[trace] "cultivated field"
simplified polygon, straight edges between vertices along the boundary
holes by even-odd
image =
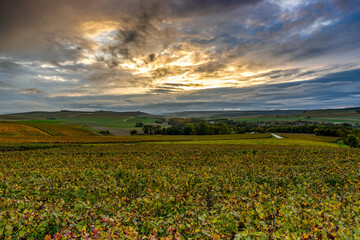
[[[14,136],[27,138],[26,137],[36,136],[35,139],[40,136],[67,136],[71,137],[76,136],[80,137],[85,136],[93,136],[97,135],[93,132],[86,130],[83,126],[79,125],[49,124],[51,123],[37,122],[30,122],[26,123],[18,122],[0,122],[0,138],[8,137]],[[7,138],[9,142],[11,138]]]
[[[74,133],[67,136],[38,136],[18,134],[0,137],[0,239],[287,239],[355,239],[360,237],[360,171],[360,149],[340,148],[336,138],[320,137],[311,135],[281,134],[285,139],[271,138],[271,134],[242,134],[203,136],[74,136],[78,128],[73,128]]]
[[[237,121],[253,122],[272,121],[281,121],[285,122],[292,121],[306,121],[310,122],[339,123],[349,123],[351,124],[360,123],[360,117],[358,116],[353,116],[347,117],[342,116],[324,117],[320,118],[315,116],[314,118],[306,118],[302,116],[296,117],[298,116],[280,117],[276,117],[261,116],[257,117],[253,117],[235,118],[231,118],[232,120]]]

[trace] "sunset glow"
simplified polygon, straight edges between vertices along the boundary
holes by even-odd
[[[11,112],[14,107],[29,110],[39,102],[47,109],[57,109],[60,101],[63,108],[78,109],[94,106],[94,110],[103,109],[122,111],[128,109],[127,101],[132,103],[133,110],[148,110],[152,112],[166,112],[170,110],[183,110],[184,104],[189,101],[200,102],[194,110],[249,109],[282,109],[294,104],[293,108],[319,108],[352,106],[353,102],[359,101],[360,37],[360,8],[356,1],[322,0],[295,1],[287,0],[195,1],[191,0],[161,1],[124,0],[120,1],[71,0],[46,2],[39,0],[31,4],[23,0],[21,5],[7,0],[1,9],[0,52],[0,102],[2,112]],[[310,95],[316,99],[310,102],[301,101]]]

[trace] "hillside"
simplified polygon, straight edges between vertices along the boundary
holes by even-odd
[[[173,118],[181,117],[184,118],[201,118],[205,119],[224,118],[243,118],[250,117],[265,118],[281,116],[294,117],[301,117],[324,118],[328,118],[335,117],[333,118],[344,117],[360,117],[360,106],[355,108],[334,109],[316,110],[278,110],[256,111],[189,111],[170,113],[165,116]]]
[[[14,136],[18,137],[39,136],[91,136],[98,135],[93,132],[89,131],[85,129],[81,126],[64,124],[58,124],[36,123],[9,122],[0,122],[0,136]]]
[[[286,115],[290,117],[312,117],[316,118],[339,117],[360,117],[360,106],[355,108],[334,109],[314,110],[276,110],[242,111],[187,111],[170,113],[163,115],[168,118],[200,118],[204,119],[223,118],[232,118],[255,117],[269,117],[273,116]],[[51,120],[67,118],[90,118],[94,117],[103,118],[145,117],[155,118],[159,118],[164,116],[150,114],[143,112],[124,112],[102,111],[87,112],[83,111],[76,111],[60,110],[62,111],[50,112],[41,111],[35,112],[17,113],[0,115],[0,119],[9,120],[19,120],[42,119],[49,119]]]
[[[140,122],[146,124],[156,124],[156,120],[163,117],[169,118],[187,118],[210,119],[231,119],[235,121],[251,121],[255,122],[262,121],[295,121],[299,120],[312,122],[349,123],[358,128],[360,121],[360,107],[355,108],[336,109],[316,110],[279,110],[257,111],[190,111],[170,113],[164,116],[147,114],[143,112],[123,112],[101,111],[90,112],[76,111],[69,111],[65,110],[54,112],[45,112],[41,111],[37,112],[19,113],[0,115],[0,119],[12,122],[17,121],[30,126],[34,126],[40,128],[52,126],[53,135],[68,135],[69,133],[61,133],[60,129],[66,129],[63,127],[56,127],[55,124],[83,126],[76,129],[71,129],[70,132],[80,131],[79,134],[81,135],[85,134],[82,128],[86,127],[98,131],[109,131],[114,135],[129,135],[131,130],[135,128],[138,132],[142,132],[141,127],[136,128],[135,125]],[[34,124],[41,124],[36,126]]]
[[[298,115],[304,116],[317,117],[315,118],[326,117],[351,117],[355,116],[356,117],[360,117],[360,107],[355,107],[357,108],[350,108],[338,109],[334,109],[316,110],[304,111]]]
[[[72,118],[95,117],[122,117],[145,116],[150,116],[149,114],[141,112],[122,112],[102,111],[88,112],[78,111],[74,111],[60,110],[62,111],[50,112],[43,111],[33,112],[19,113],[0,115],[0,119],[9,120],[19,120],[24,119],[22,120],[31,119],[47,119],[68,118]]]
[[[29,126],[25,124],[11,123],[0,122],[0,136],[46,136],[51,135],[43,131],[33,127]]]
[[[50,112],[41,111],[35,112],[19,113],[0,115],[0,120],[13,122],[16,121],[43,129],[51,127],[51,135],[63,136],[76,135],[76,131],[80,137],[89,134],[94,134],[94,132],[105,131],[109,131],[113,135],[130,135],[131,129],[136,129],[141,133],[141,127],[136,128],[135,125],[139,122],[146,124],[154,124],[155,121],[162,116],[151,115],[143,112],[123,112],[101,111],[89,112],[60,110],[62,111]],[[67,130],[65,130],[68,125],[77,126],[79,127]],[[84,128],[94,130],[91,132],[84,130]],[[63,126],[59,126],[60,123]],[[46,129],[45,132],[49,132]]]
[[[236,118],[241,117],[258,116],[277,115],[294,114],[298,114],[303,112],[303,110],[269,110],[267,111],[188,111],[171,113],[166,115],[167,117],[176,118],[180,117],[185,118],[201,118],[205,119],[218,118]]]

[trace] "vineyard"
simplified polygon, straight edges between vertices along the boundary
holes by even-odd
[[[93,132],[85,130],[82,125],[73,125],[55,124],[43,123],[31,122],[27,123],[15,122],[0,122],[0,137],[16,136],[17,137],[26,137],[24,138],[35,136],[37,137],[42,136],[72,136],[70,137],[77,136],[92,136],[96,135]]]
[[[8,137],[9,136],[45,136],[50,134],[47,134],[47,133],[35,128],[22,124],[0,123],[0,136]]]
[[[330,139],[317,139],[314,135],[311,139],[297,138],[293,135],[286,139],[273,139],[267,134],[243,135],[194,136],[138,136],[116,137],[85,136],[81,137],[51,136],[41,136],[42,141],[36,142],[34,137],[9,137],[0,144],[0,239],[255,239],[352,239],[360,236],[360,169],[359,149],[341,148]]]

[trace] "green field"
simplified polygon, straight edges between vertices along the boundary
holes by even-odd
[[[67,121],[55,120],[50,120],[43,119],[39,120],[24,120],[19,122],[26,123],[38,123],[53,124],[57,124],[66,122]]]
[[[26,120],[22,122],[33,123],[64,123],[78,125],[94,126],[98,126],[119,129],[125,128],[127,129],[131,129],[135,128],[135,124],[138,122],[143,122],[144,124],[151,123],[155,123],[155,118],[137,116],[133,117],[128,117],[124,116],[126,117],[107,118],[109,117],[92,117],[70,118],[59,118],[55,120]]]
[[[136,123],[141,122],[145,124],[155,124],[156,118],[149,117],[145,116],[123,116],[119,117],[84,117],[74,118],[76,117],[68,118],[56,118],[56,120],[40,119],[26,120],[18,121],[20,122],[30,124],[42,123],[47,124],[60,124],[81,125],[85,129],[89,131],[96,132],[107,130],[111,133],[115,135],[129,135],[131,130],[135,129],[139,132],[143,131],[141,127],[135,127]]]
[[[231,119],[235,121],[256,122],[260,122],[269,121],[267,122],[276,121],[303,121],[315,122],[336,123],[360,123],[360,117],[350,116],[352,117],[338,117],[318,118],[314,118],[294,117],[272,117],[262,116],[260,117],[253,117],[237,118],[233,118]]]
[[[138,122],[141,122],[145,124],[150,123],[155,123],[156,118],[154,118],[135,116],[136,117],[132,117],[110,118],[86,118],[64,119],[59,119],[59,121],[65,121],[70,124],[80,124],[90,126],[99,126],[111,128],[122,128],[131,129],[135,128],[135,124]]]

